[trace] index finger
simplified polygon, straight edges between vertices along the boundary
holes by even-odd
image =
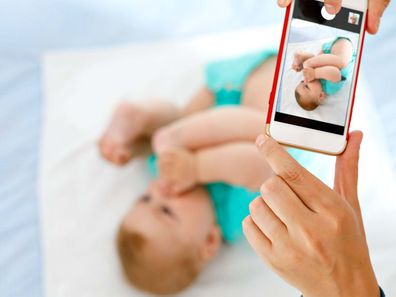
[[[261,135],[256,139],[256,144],[260,151],[263,155],[274,172],[286,182],[293,191],[306,206],[313,211],[316,212],[320,209],[322,204],[320,201],[322,196],[327,196],[325,195],[319,195],[331,190],[328,186],[323,183],[303,167],[292,157],[273,139],[265,135]]]

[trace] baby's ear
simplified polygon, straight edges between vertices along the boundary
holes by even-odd
[[[322,104],[326,96],[324,92],[325,91],[321,91],[320,95],[319,96],[319,104]]]
[[[204,262],[208,262],[214,258],[217,254],[221,246],[222,240],[222,238],[220,229],[217,225],[213,225],[213,226],[210,231],[207,235],[205,239],[205,241],[201,247],[200,252],[200,256],[203,261]]]

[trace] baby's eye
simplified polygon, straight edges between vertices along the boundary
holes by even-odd
[[[172,211],[169,207],[165,206],[162,206],[161,209],[162,212],[169,216],[173,216],[174,215]]]

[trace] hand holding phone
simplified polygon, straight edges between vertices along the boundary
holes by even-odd
[[[333,155],[341,154],[346,146],[353,106],[361,56],[364,39],[367,4],[367,0],[343,0],[343,6],[338,14],[329,18],[326,14],[323,0],[299,0],[294,2],[287,8],[278,60],[270,102],[266,132],[280,143],[290,146]]]

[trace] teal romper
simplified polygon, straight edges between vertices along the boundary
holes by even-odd
[[[356,59],[356,52],[354,51],[353,55],[350,62],[349,63],[345,68],[341,69],[341,81],[335,83],[327,80],[321,79],[320,81],[322,85],[323,91],[328,95],[333,95],[340,91],[353,72]],[[342,39],[346,39],[350,41],[350,39],[349,38],[341,37],[337,37],[332,41],[324,44],[322,48],[323,53],[326,54],[331,54],[331,51],[333,46],[338,40]]]
[[[240,105],[242,96],[243,87],[250,74],[261,64],[270,57],[277,54],[277,50],[266,50],[232,59],[213,62],[207,65],[205,73],[207,87],[215,94],[215,104],[214,108],[227,105]],[[241,223],[246,216],[249,215],[249,203],[261,194],[258,192],[252,192],[245,188],[224,183],[219,182],[208,184],[205,186],[212,200],[215,210],[217,221],[221,229],[224,240],[228,243],[232,244],[236,242],[243,236]],[[312,160],[312,153],[302,151],[295,149],[289,149],[288,152],[303,165],[309,164]],[[149,160],[151,172],[156,176],[156,170],[155,158],[153,155]],[[322,163],[319,170],[323,171]],[[267,116],[263,114],[263,117]]]

